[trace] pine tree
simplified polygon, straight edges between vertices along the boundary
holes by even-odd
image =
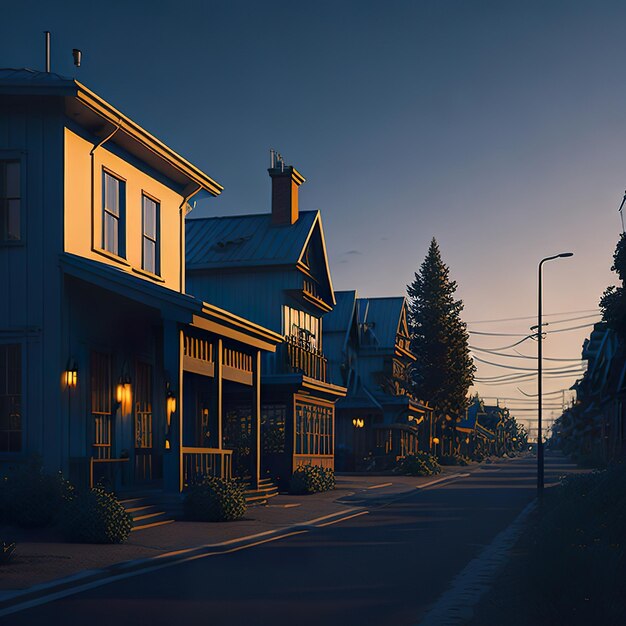
[[[622,346],[626,345],[626,234],[621,234],[614,253],[614,261],[611,270],[617,273],[621,283],[619,287],[611,286],[606,289],[600,301],[600,306],[603,313],[603,320],[607,323],[608,327],[615,331]]]
[[[454,437],[456,420],[462,416],[468,404],[467,393],[473,382],[475,367],[469,351],[468,342],[469,337],[466,326],[460,316],[463,309],[463,302],[454,298],[457,286],[455,281],[450,280],[448,267],[443,263],[437,242],[433,237],[426,257],[412,283],[407,288],[409,303],[408,311],[411,334],[411,350],[417,359],[411,372],[414,395],[429,402],[434,408],[436,419],[452,441]],[[453,418],[449,423],[446,416]]]

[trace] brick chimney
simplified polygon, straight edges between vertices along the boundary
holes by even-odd
[[[272,150],[271,153],[271,165],[268,172],[272,180],[272,224],[279,226],[294,224],[298,219],[299,214],[298,205],[298,188],[305,180],[303,176],[292,166],[285,165],[283,159],[279,154]]]

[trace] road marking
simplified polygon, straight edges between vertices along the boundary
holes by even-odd
[[[387,487],[392,485],[394,483],[389,482],[387,483],[386,483],[370,486],[365,489],[369,490],[376,489]]]
[[[418,485],[417,484],[416,489],[424,489],[426,488],[442,482],[460,478],[468,477],[472,474],[468,473],[458,473],[456,474],[451,474],[429,482],[424,484]]]
[[[347,517],[343,517],[339,519],[330,521],[322,524],[319,524],[318,527],[323,527],[332,525],[341,522],[346,521],[353,518],[367,514],[369,514],[369,511],[365,510],[354,514]]]

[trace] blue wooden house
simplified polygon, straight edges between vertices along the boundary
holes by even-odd
[[[0,70],[0,463],[15,463],[37,454],[48,471],[61,470],[79,485],[107,479],[118,489],[148,485],[177,492],[201,473],[228,476],[238,472],[257,484],[260,478],[261,354],[274,352],[283,335],[190,294],[185,282],[185,219],[191,197],[219,195],[222,189],[217,182],[79,82],[55,74],[25,70]],[[224,421],[234,412],[249,424],[248,456],[235,468]],[[327,283],[319,307],[333,303]],[[310,250],[317,264],[318,237]]]
[[[187,285],[193,293],[269,329],[284,337],[275,353],[266,353],[263,358],[261,425],[263,472],[284,482],[298,465],[308,464],[334,468],[335,401],[345,395],[345,388],[332,376],[324,350],[322,327],[325,317],[336,305],[328,263],[320,211],[298,211],[298,188],[305,180],[296,169],[285,164],[273,154],[269,172],[272,183],[272,212],[236,216],[188,220],[186,226]],[[228,436],[234,448],[245,454],[250,429],[245,417],[234,411],[226,416]]]
[[[337,403],[336,448],[336,468],[347,471],[391,467],[398,457],[413,453],[420,449],[430,449],[432,422],[432,412],[428,404],[412,396],[408,378],[408,369],[415,358],[410,351],[405,299],[401,297],[359,299],[355,291],[335,292],[337,304],[333,312],[327,316],[324,335],[331,371],[348,389],[347,396]]]

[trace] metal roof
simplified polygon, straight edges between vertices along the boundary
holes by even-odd
[[[47,84],[61,81],[66,82],[73,82],[72,78],[62,76],[56,73],[39,71],[26,68],[0,68],[0,82],[7,84],[21,84],[25,82],[34,83],[42,82]]]
[[[210,218],[190,219],[186,220],[186,270],[243,267],[269,265],[294,265],[298,262],[319,215],[319,211],[300,211],[298,220],[291,226],[281,226],[272,224],[271,213]]]
[[[359,323],[368,325],[363,337],[363,346],[372,345],[387,349],[394,349],[399,325],[402,314],[405,298],[401,296],[399,297],[369,298],[361,298],[357,300]]]
[[[339,332],[348,333],[353,317],[357,299],[357,292],[354,290],[350,291],[335,291],[336,305],[333,310],[324,316],[324,333],[329,332]]]

